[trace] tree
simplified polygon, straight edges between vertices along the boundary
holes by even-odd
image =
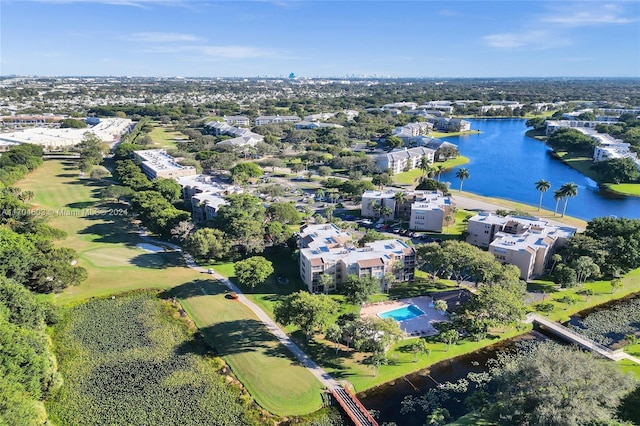
[[[456,344],[459,338],[459,334],[457,330],[453,329],[449,329],[449,330],[444,331],[439,334],[438,337],[441,341],[445,343],[447,352],[452,344]]]
[[[614,278],[614,279],[610,281],[611,289],[611,293],[613,294],[617,289],[622,287],[623,285],[622,280],[619,278]]]
[[[591,354],[576,348],[549,343],[542,343],[524,348],[516,354],[505,352],[499,355],[498,361],[490,370],[490,379],[481,412],[484,417],[501,425],[564,425],[613,424],[616,419],[617,409],[624,397],[636,387],[636,381],[629,375],[623,373],[615,363],[598,359]]]
[[[251,162],[244,162],[238,164],[231,169],[231,174],[233,179],[239,182],[245,182],[251,178],[257,178],[262,176],[263,172],[261,168],[256,164]]]
[[[412,348],[412,352],[414,353],[414,363],[416,363],[419,357],[420,356],[424,354],[429,354],[430,352],[430,348],[429,350],[427,342],[426,340],[422,338],[418,338],[416,342],[414,342],[411,348]]]
[[[428,158],[426,156],[422,156],[424,157],[421,157],[419,167],[422,172],[422,176],[427,176],[429,173],[431,169],[431,165]]]
[[[449,214],[447,214],[444,219],[446,227],[447,233],[449,233],[449,227],[452,222],[455,222],[455,218],[453,215]]]
[[[159,177],[153,180],[152,185],[153,190],[159,192],[169,203],[173,203],[180,199],[181,195],[181,186],[174,179],[162,178]]]
[[[382,174],[377,174],[372,178],[371,183],[376,186],[383,188],[384,186],[388,186],[393,184],[393,178],[387,173],[380,173]]]
[[[333,287],[334,281],[333,277],[329,274],[323,273],[318,275],[318,284],[323,287],[323,291],[327,294],[331,287]]]
[[[588,256],[580,256],[571,264],[576,273],[577,284],[584,284],[586,280],[592,277],[597,278],[600,274],[600,269],[597,264],[595,264],[592,258]]]
[[[288,202],[275,202],[267,207],[266,212],[266,217],[271,220],[278,221],[284,225],[291,224],[296,224],[296,225],[300,223],[300,214],[295,207],[294,203]]]
[[[576,184],[572,182],[565,184],[561,186],[560,191],[562,195],[565,200],[562,215],[562,217],[564,217],[568,201],[568,198],[572,198],[578,195],[578,188]]]
[[[328,222],[331,223],[333,219],[333,212],[334,212],[336,208],[335,205],[329,205],[323,209]]]
[[[479,286],[478,290],[473,296],[472,301],[468,310],[473,316],[477,320],[484,322],[488,326],[505,326],[521,319],[525,317],[526,311],[525,297],[526,293],[526,284],[522,281],[505,279],[490,284],[486,283]]]
[[[538,210],[539,212],[541,209],[543,195],[549,188],[550,190],[550,182],[547,181],[543,179],[538,180],[535,184],[536,189],[540,192],[540,196]]]
[[[382,365],[388,365],[388,357],[383,353],[375,352],[364,362],[371,366],[374,370],[374,377],[378,377],[377,376]]]
[[[94,133],[86,132],[83,137],[82,142],[76,146],[80,153],[81,164],[96,165],[101,163],[104,155],[105,147],[104,143]]]
[[[234,263],[234,268],[236,276],[240,283],[248,287],[253,288],[262,283],[272,274],[275,272],[271,262],[262,256],[255,256]]]
[[[437,408],[431,412],[431,413],[428,417],[428,424],[430,425],[439,426],[447,424],[450,415],[449,411],[445,408]]]
[[[329,340],[335,344],[335,350],[337,356],[339,349],[339,345],[342,339],[343,333],[342,329],[336,324],[331,324],[326,327],[325,335],[325,339]]]
[[[448,305],[446,301],[442,299],[440,299],[434,301],[434,309],[441,312],[446,312],[448,308]]]
[[[187,250],[196,257],[206,259],[220,259],[225,257],[230,252],[230,247],[223,231],[211,228],[203,228],[187,235],[185,242]],[[183,226],[185,232],[188,226]],[[181,221],[179,225],[183,223]]]
[[[187,220],[179,222],[174,228],[172,228],[170,232],[172,237],[182,241],[186,240],[186,239],[193,230],[195,226],[192,221]]]
[[[564,195],[561,189],[559,189],[554,191],[554,198],[555,202],[554,215],[557,213],[558,207],[559,202],[564,198]]]
[[[368,300],[369,296],[380,292],[380,281],[374,277],[368,276],[359,277],[355,275],[348,275],[345,280],[342,286],[347,302],[357,305],[361,305]]]
[[[404,144],[401,138],[396,136],[387,136],[385,139],[385,146],[391,149],[391,150],[394,149],[402,147]]]
[[[444,165],[440,164],[439,164],[435,166],[435,173],[437,177],[437,181],[440,182],[440,180],[441,174],[445,172],[446,171],[446,167]]]
[[[277,304],[274,309],[275,320],[284,325],[294,325],[300,328],[309,339],[318,331],[324,331],[331,320],[332,315],[338,310],[338,303],[328,296],[323,294],[317,295],[313,295],[305,291],[299,291],[288,296],[281,302]]]
[[[468,169],[464,168],[459,168],[454,176],[460,180],[460,186],[459,190],[462,191],[463,184],[464,180],[469,178],[470,176]]]

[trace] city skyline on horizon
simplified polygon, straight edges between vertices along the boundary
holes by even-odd
[[[404,2],[365,1],[330,2],[318,1],[245,1],[241,2],[174,0],[0,0],[1,39],[0,72],[1,76],[80,77],[287,78],[291,73],[304,78],[580,78],[640,78],[640,1],[578,1],[563,3],[544,1],[508,2],[504,1]]]

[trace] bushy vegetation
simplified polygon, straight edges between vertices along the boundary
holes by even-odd
[[[55,358],[50,350],[45,330],[45,321],[50,322],[55,320],[52,307],[37,300],[34,295],[21,285],[11,280],[0,277],[0,424],[14,426],[44,424],[47,418],[47,413],[41,401],[50,395],[59,385],[61,381],[56,369]]]
[[[30,144],[22,144],[11,148],[0,156],[0,186],[9,186],[26,176],[27,173],[40,166],[43,162],[42,157],[43,151],[41,146]]]
[[[144,292],[121,295],[113,298],[93,300],[70,308],[56,329],[55,340],[60,362],[60,369],[65,378],[65,384],[48,404],[53,419],[61,425],[131,424],[142,425],[235,425],[258,424],[239,388],[232,386],[217,372],[222,366],[221,360],[210,355],[204,343],[187,331],[185,323],[175,317],[177,312],[153,293]]]
[[[637,327],[640,322],[640,299],[633,299],[620,302],[610,308],[596,311],[579,320],[578,325],[572,325],[579,333],[588,337],[604,345],[609,345],[623,339],[626,335],[636,333],[638,329]]]

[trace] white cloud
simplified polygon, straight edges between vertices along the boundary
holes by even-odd
[[[140,42],[155,42],[160,43],[183,42],[192,42],[201,40],[200,38],[194,35],[190,34],[167,32],[140,32],[138,33],[134,33],[127,36],[118,37],[127,41]]]
[[[570,41],[565,38],[561,38],[551,32],[543,30],[532,30],[518,33],[498,33],[485,36],[483,38],[484,43],[491,47],[502,49],[507,49],[528,48],[537,50],[546,49],[569,45]]]
[[[629,17],[624,9],[617,4],[607,4],[601,5],[594,2],[587,2],[585,6],[586,10],[574,10],[578,3],[571,5],[573,9],[569,10],[556,12],[551,15],[542,18],[542,22],[571,27],[590,26],[594,25],[625,24],[636,22],[639,20],[639,16]]]

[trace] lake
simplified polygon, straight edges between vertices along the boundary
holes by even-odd
[[[555,207],[553,192],[565,183],[574,182],[578,187],[578,196],[569,199],[566,212],[567,215],[587,220],[597,217],[614,215],[619,217],[640,218],[640,197],[612,198],[601,192],[596,182],[550,156],[551,149],[544,143],[524,135],[527,129],[524,119],[470,119],[472,129],[481,133],[462,136],[447,137],[443,139],[457,145],[461,154],[469,158],[470,162],[463,166],[469,170],[470,178],[464,181],[463,190],[485,196],[501,198],[537,206],[540,194],[535,188],[535,182],[543,178],[551,183],[551,187],[543,196],[543,208],[553,211]],[[457,168],[442,174],[441,180],[451,182],[452,189],[458,189],[460,182],[455,176]],[[557,211],[562,212],[563,201]]]

